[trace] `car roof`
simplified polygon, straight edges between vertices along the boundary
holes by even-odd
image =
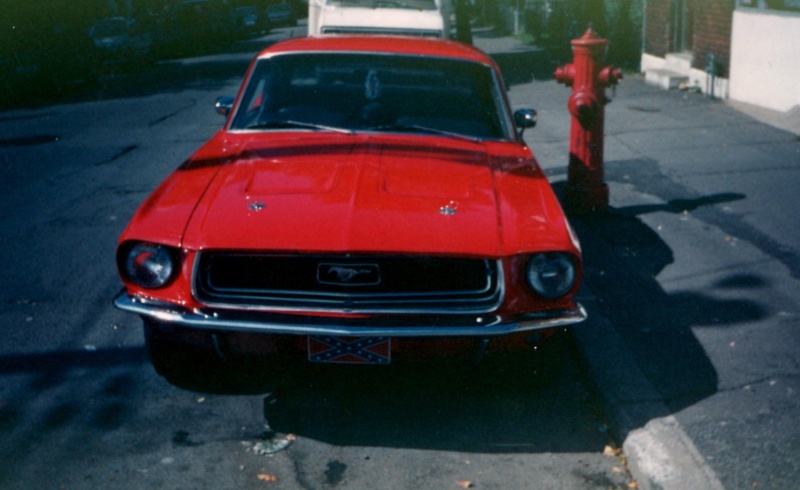
[[[409,36],[355,35],[331,35],[318,37],[301,37],[289,39],[272,45],[259,53],[259,58],[272,56],[278,54],[309,52],[338,52],[390,54],[399,54],[453,58],[477,62],[497,67],[491,58],[477,48],[453,41],[440,39]]]

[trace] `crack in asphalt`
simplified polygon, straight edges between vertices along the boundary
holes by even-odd
[[[138,149],[139,145],[137,144],[132,144],[125,147],[121,150],[108,159],[94,164],[93,167],[97,167],[113,163],[128,154]]]
[[[195,107],[198,101],[194,100],[188,104],[178,108],[175,110],[148,123],[148,127],[152,127],[157,125],[180,114],[181,113],[186,110]]]

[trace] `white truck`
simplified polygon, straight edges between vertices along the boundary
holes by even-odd
[[[449,0],[308,0],[309,7],[308,34],[314,36],[333,34],[389,34],[412,35],[443,38],[450,38],[450,9]]]

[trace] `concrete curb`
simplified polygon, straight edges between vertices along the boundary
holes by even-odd
[[[600,314],[593,294],[584,286],[579,299],[590,313],[587,321],[572,329],[577,347],[604,402],[606,413],[610,417],[612,434],[620,441],[632,475],[642,490],[675,490],[698,489],[720,490],[724,488],[717,477],[678,422],[671,414],[659,395],[639,367],[611,323]]]
[[[640,489],[694,489],[723,490],[723,486],[673,415],[655,419],[646,424],[644,428],[635,430],[628,435],[623,445],[623,451],[628,460],[629,471],[638,480]]]

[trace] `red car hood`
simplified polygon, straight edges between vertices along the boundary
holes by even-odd
[[[546,181],[526,149],[512,143],[474,143],[455,139],[409,136],[363,135],[324,135],[304,133],[277,138],[273,133],[267,144],[258,145],[259,136],[243,136],[234,146],[241,148],[216,173],[191,216],[183,238],[183,246],[192,249],[235,249],[319,252],[366,252],[440,253],[491,256],[518,252],[505,250],[506,242],[524,246],[526,242],[558,242],[563,250],[564,229],[551,206],[558,206]],[[497,158],[497,147],[515,154]],[[497,146],[490,151],[487,145]]]

